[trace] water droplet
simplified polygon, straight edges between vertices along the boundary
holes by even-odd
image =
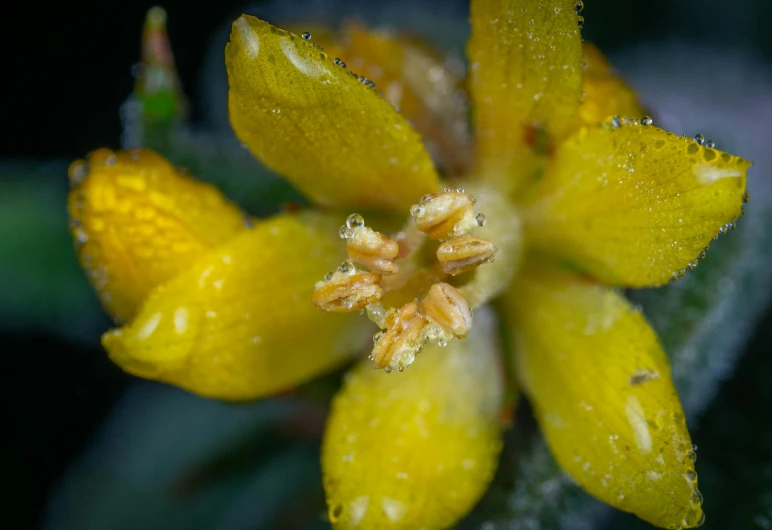
[[[329,513],[330,518],[330,522],[334,523],[338,521],[343,512],[343,506],[339,504],[335,504],[337,505],[332,506]]]
[[[649,116],[643,116],[640,121],[641,125],[645,126],[649,126],[653,124],[653,119]]]
[[[346,222],[346,226],[349,228],[353,228],[360,227],[364,226],[365,222],[362,216],[357,213],[353,213],[347,217]]]
[[[391,373],[393,370],[394,369],[390,366],[386,366],[384,369],[384,372],[387,373]]]
[[[324,275],[323,279],[325,280],[323,281],[330,281],[332,278],[334,273],[332,272],[328,272],[328,273]]]
[[[485,226],[487,221],[486,216],[482,213],[478,213],[475,218],[476,222],[478,226]]]
[[[353,238],[354,234],[352,229],[345,225],[342,225],[339,229],[339,235],[341,239],[349,239]]]
[[[693,482],[697,480],[697,475],[695,471],[691,470],[688,470],[684,475],[684,476],[688,481]]]
[[[578,0],[575,4],[575,11],[577,15],[581,13],[584,7],[584,2],[580,0]]]
[[[383,336],[386,333],[382,331],[379,331],[373,335],[373,343],[377,343]]]
[[[709,139],[705,141],[705,146],[709,148],[713,148],[715,147],[715,143],[713,140]]]
[[[338,267],[338,270],[343,273],[350,273],[354,271],[355,269],[354,265],[351,262],[345,261]]]
[[[82,160],[78,160],[70,165],[68,172],[70,187],[78,187],[88,174],[89,170],[89,164]]]
[[[619,128],[621,125],[621,121],[619,116],[614,116],[610,119],[609,124],[614,128]]]
[[[580,15],[578,17],[577,15],[577,20],[578,26],[581,28],[583,26],[584,22],[584,17]]]
[[[694,136],[694,141],[700,145],[704,145],[705,143],[705,139],[704,135],[700,134],[698,134]]]
[[[438,346],[443,348],[447,346],[448,342],[444,339],[440,339],[437,343]]]
[[[302,38],[305,40],[309,40],[313,37],[312,36],[310,32],[304,32],[301,34],[301,38]]]
[[[74,230],[74,236],[76,243],[80,246],[84,245],[88,242],[89,238],[87,233],[80,226]]]

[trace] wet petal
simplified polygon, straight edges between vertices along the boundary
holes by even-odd
[[[242,16],[234,23],[230,42],[226,48],[226,63],[230,85],[229,106],[231,123],[237,135],[258,159],[281,174],[320,205],[364,208],[403,209],[409,207],[416,197],[436,190],[438,182],[431,160],[414,130],[385,100],[307,40],[250,16]]]
[[[471,76],[470,88],[472,100],[479,170],[484,178],[499,180],[513,186],[534,176],[540,166],[535,157],[545,154],[551,138],[560,137],[572,124],[578,110],[582,91],[581,40],[574,0],[540,0],[529,2],[514,0],[474,0],[471,4],[472,32],[468,47]]]
[[[133,150],[114,153],[106,149],[100,149],[89,156],[88,161],[75,161],[70,168],[71,191],[68,200],[71,228],[80,262],[108,312],[119,322],[129,321],[151,289],[176,275],[204,252],[228,240],[244,229],[244,214],[211,185],[199,182],[178,171],[164,158],[149,150]]]
[[[440,54],[417,40],[385,30],[370,30],[358,24],[349,24],[344,30],[343,42],[346,49],[342,53],[348,67],[374,81],[387,100],[399,110],[401,115],[410,122],[422,136],[440,164],[452,175],[460,175],[465,171],[470,160],[470,141],[467,120],[462,68],[451,68],[452,64]]]
[[[519,376],[533,405],[542,430],[558,463],[588,492],[611,505],[634,514],[655,525],[670,528],[695,527],[702,517],[701,500],[697,487],[692,448],[681,405],[672,382],[668,362],[654,333],[645,320],[624,298],[607,288],[565,273],[529,270],[516,283],[505,301],[516,336],[515,358]]]
[[[409,370],[389,374],[372,368],[371,362],[363,361],[348,374],[344,386],[333,402],[322,449],[322,463],[330,517],[334,528],[380,529],[393,528],[447,528],[470,510],[484,491],[494,472],[500,448],[500,415],[503,387],[497,356],[497,345],[493,342],[495,322],[492,314],[481,310],[475,315],[476,323],[467,339],[451,342],[445,349],[429,345]]]
[[[343,259],[340,242],[334,235],[337,224],[332,217],[306,214],[299,216],[278,216],[260,223],[192,263],[178,276],[151,292],[138,314],[128,325],[105,334],[102,342],[113,360],[128,372],[143,377],[171,383],[201,395],[229,399],[255,398],[289,388],[341,364],[366,341],[372,331],[363,319],[348,315],[332,315],[318,310],[311,302],[314,283]]]
[[[646,113],[638,102],[635,92],[617,75],[608,61],[600,50],[593,44],[586,42],[583,45],[583,56],[586,66],[583,78],[583,87],[584,95],[579,111],[579,122],[584,125],[595,125],[600,123],[610,116],[626,116],[641,117]]]
[[[564,259],[568,263],[609,283],[637,287],[663,284],[695,265],[703,250],[718,233],[724,231],[740,215],[745,193],[747,161],[652,126],[630,124],[617,127],[611,124],[583,129],[562,144],[544,178],[530,189],[524,214],[525,228],[530,243]]]

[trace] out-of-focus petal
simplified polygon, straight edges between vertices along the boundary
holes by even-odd
[[[330,518],[335,529],[447,528],[468,512],[485,490],[494,473],[500,449],[500,416],[503,393],[492,314],[479,311],[470,334],[465,340],[452,341],[445,349],[429,346],[409,370],[388,374],[381,370],[373,370],[371,362],[363,361],[348,374],[343,387],[333,402],[322,449],[322,464]]]
[[[695,265],[698,258],[713,238],[728,227],[740,215],[745,194],[747,161],[652,126],[646,126],[624,119],[619,127],[613,119],[607,125],[584,128],[561,145],[544,177],[529,190],[524,212],[525,230],[529,243],[562,258],[570,264],[611,284],[638,287],[663,284]]]
[[[452,69],[447,59],[416,39],[383,30],[369,30],[361,25],[352,23],[345,27],[343,41],[345,48],[342,52],[348,67],[374,81],[385,97],[415,128],[421,135],[438,162],[450,175],[461,175],[467,170],[470,159],[470,141],[463,85],[463,72],[459,69]]]
[[[422,194],[436,191],[438,180],[431,160],[418,135],[387,101],[309,41],[249,16],[242,16],[234,22],[230,41],[226,48],[226,63],[229,81],[229,112],[232,125],[237,135],[258,159],[285,177],[313,200],[321,205],[396,210],[406,209]]]
[[[296,216],[279,216],[263,221],[192,263],[181,274],[152,291],[134,319],[127,325],[104,335],[102,342],[114,361],[131,374],[174,384],[201,395],[229,399],[255,398],[290,388],[339,365],[359,349],[372,331],[365,319],[351,315],[332,315],[318,310],[311,302],[315,282],[344,258],[332,217],[309,213]]]
[[[573,124],[579,108],[582,90],[581,39],[574,0],[540,0],[528,2],[520,0],[472,0],[471,5],[471,36],[468,47],[471,78],[470,85],[476,140],[478,171],[481,177],[502,182],[513,188],[536,177],[541,167],[538,159],[550,150],[552,139],[563,136]]]
[[[530,269],[521,276],[505,299],[510,321],[516,331],[514,352],[518,374],[533,405],[542,430],[558,463],[588,492],[611,505],[634,514],[655,525],[668,528],[695,527],[702,518],[701,497],[698,491],[691,443],[680,402],[672,382],[668,362],[654,333],[641,314],[622,297],[606,287],[589,282],[572,274]]]
[[[211,185],[196,181],[178,171],[165,159],[150,150],[121,151],[114,153],[106,149],[100,149],[91,154],[86,161],[76,161],[70,167],[71,189],[68,200],[71,228],[80,262],[108,312],[119,322],[129,321],[151,289],[176,275],[203,253],[226,241],[244,229],[244,214]]]
[[[622,116],[641,117],[646,113],[638,102],[635,92],[615,72],[603,53],[593,44],[586,42],[583,45],[583,57],[586,65],[583,78],[583,86],[584,96],[579,111],[579,122],[584,125],[595,125],[599,124],[609,117],[617,115]]]

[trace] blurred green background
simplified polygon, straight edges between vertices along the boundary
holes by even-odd
[[[16,6],[1,34],[3,61],[0,162],[0,390],[7,415],[2,455],[6,479],[1,526],[5,528],[108,529],[183,529],[326,528],[317,454],[326,396],[337,381],[337,373],[306,390],[318,399],[281,398],[233,407],[197,398],[165,386],[133,380],[108,361],[98,342],[109,325],[76,262],[66,223],[67,163],[98,147],[120,147],[122,129],[119,109],[133,89],[132,67],[139,59],[139,33],[150,2],[93,3]],[[659,291],[630,293],[643,307],[667,347],[699,456],[697,468],[708,515],[706,529],[772,529],[772,391],[766,379],[772,374],[772,315],[768,312],[772,282],[772,78],[772,36],[765,21],[772,20],[772,2],[765,0],[649,0],[645,2],[586,0],[584,36],[607,52],[649,105],[658,124],[682,134],[704,133],[723,147],[756,162],[750,176],[751,203],[737,230],[716,243],[706,260],[682,282]],[[408,24],[451,52],[461,54],[466,32],[465,2],[318,0],[262,2],[252,5],[225,0],[214,2],[166,2],[170,36],[182,84],[191,104],[191,127],[176,138],[170,157],[220,185],[256,215],[274,210],[280,200],[298,197],[237,147],[227,126],[222,54],[228,23],[242,12],[256,12],[271,20],[318,18],[334,21],[353,13],[373,23]],[[558,470],[537,434],[527,405],[521,408],[493,488],[462,528],[497,528],[646,528],[631,517],[611,511],[585,496]]]

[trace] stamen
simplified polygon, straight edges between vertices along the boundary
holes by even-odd
[[[468,235],[464,235],[442,243],[437,250],[436,255],[442,267],[442,271],[453,276],[474,269],[480,265],[491,261],[497,249],[492,242],[479,237]]]
[[[312,301],[316,305],[322,310],[332,312],[350,312],[363,309],[369,305],[381,299],[383,292],[379,284],[381,276],[377,274],[358,271],[351,263],[345,262],[333,273],[329,273],[324,280],[316,283]]]
[[[466,337],[472,326],[472,313],[467,301],[456,288],[446,283],[439,283],[431,286],[428,293],[421,303],[423,311],[427,318],[459,338]]]
[[[430,322],[424,316],[418,313],[419,305],[418,300],[414,300],[387,317],[388,329],[378,337],[373,348],[371,358],[375,368],[389,368],[403,370],[407,366],[412,363],[416,355],[427,341],[422,332]]]
[[[445,192],[430,194],[423,197],[418,204],[412,206],[410,212],[415,221],[417,228],[428,235],[431,239],[443,241],[452,237],[456,237],[464,234],[477,225],[473,206],[475,201],[472,196],[460,190],[451,191],[449,187]]]
[[[392,275],[398,272],[399,268],[394,262],[399,253],[399,244],[383,234],[365,226],[362,217],[357,214],[353,214],[348,217],[346,224],[340,228],[341,237],[346,240],[346,246],[349,257],[353,262],[369,268],[374,273],[385,275]]]
[[[340,229],[340,237],[345,239],[349,261],[316,285],[313,302],[325,311],[348,312],[365,309],[368,317],[382,330],[374,335],[374,346],[370,357],[375,367],[388,371],[405,369],[428,342],[444,347],[450,340],[467,337],[472,325],[472,310],[466,285],[477,285],[477,272],[459,290],[442,279],[475,269],[480,265],[491,261],[497,250],[491,241],[468,233],[476,228],[486,231],[486,215],[474,212],[475,199],[461,189],[446,188],[443,192],[426,195],[411,210],[412,221],[393,239],[366,226],[360,214],[351,214]],[[410,300],[399,308],[387,308],[382,301],[387,292],[392,293],[384,300]],[[415,296],[414,290],[422,291],[431,283],[424,296]],[[370,270],[357,270],[354,263]],[[433,253],[438,262],[431,263]],[[429,239],[441,242],[438,246]]]

